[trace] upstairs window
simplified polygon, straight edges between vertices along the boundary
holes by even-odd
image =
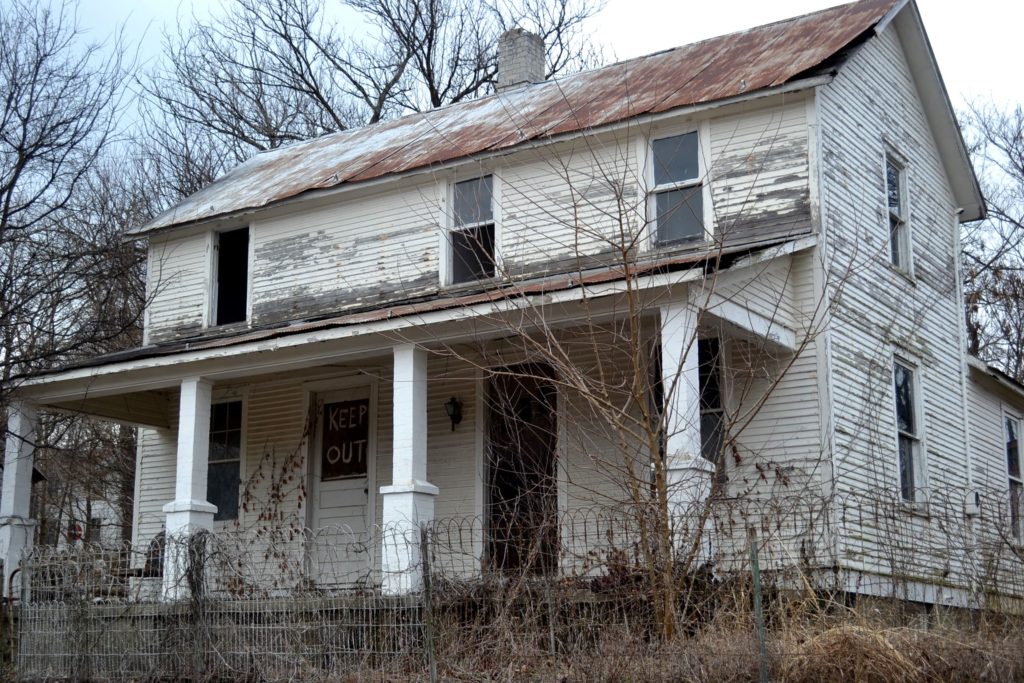
[[[453,228],[450,238],[451,250],[452,284],[458,284],[493,277],[496,271],[495,244],[495,225],[493,209],[493,176],[489,175],[456,183],[454,187],[453,206]]]
[[[233,520],[238,518],[242,432],[242,420],[243,404],[241,400],[212,404],[209,443],[209,457],[207,475],[207,501],[216,506],[215,521]]]
[[[897,426],[899,485],[902,499],[909,502],[917,500],[919,491],[924,485],[924,470],[921,451],[921,436],[918,415],[918,402],[915,369],[897,360],[894,364],[894,387],[896,420]]]
[[[216,282],[214,306],[214,325],[221,325],[245,321],[248,316],[249,250],[249,230],[247,227],[231,231],[216,233],[215,283]]]
[[[1007,464],[1010,513],[1010,526],[1011,532],[1016,539],[1021,539],[1021,513],[1022,495],[1024,495],[1024,481],[1022,481],[1020,461],[1020,444],[1019,440],[1020,426],[1018,419],[1005,417],[1005,447]]]
[[[906,174],[904,166],[891,155],[887,154],[885,161],[886,187],[888,222],[891,261],[894,266],[904,270],[910,270],[910,245],[907,218],[906,185]]]
[[[699,170],[698,133],[694,131],[680,135],[657,139],[652,142],[653,172],[653,210],[656,228],[655,235],[656,243],[662,245],[704,239],[703,193]]]

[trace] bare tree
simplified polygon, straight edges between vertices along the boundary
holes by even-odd
[[[541,34],[547,44],[548,75],[577,70],[598,60],[582,34],[583,23],[601,7],[591,0],[519,0],[513,3],[480,3],[469,0],[349,0],[330,6],[325,0],[233,0],[223,16],[205,21],[193,16],[191,25],[164,37],[166,60],[141,85],[149,101],[144,113],[147,129],[160,134],[143,136],[160,183],[185,197],[255,152],[472,98],[492,91],[497,71],[496,39],[504,29],[519,25]],[[365,31],[345,29],[354,24]]]
[[[0,10],[0,229],[0,329],[2,333],[2,380],[7,383],[14,375],[75,354],[85,342],[100,343],[122,335],[125,325],[112,329],[105,317],[111,309],[107,287],[118,279],[109,269],[114,254],[105,248],[110,242],[77,218],[90,176],[117,128],[124,69],[120,45],[84,44],[71,4],[38,7],[17,0]]]
[[[1024,309],[1021,304],[1024,293],[1024,110],[1019,104],[1011,108],[1004,108],[990,102],[972,104],[962,116],[974,163],[988,203],[988,219],[970,226],[963,234],[964,287],[970,351],[1001,368],[1012,377],[1024,380]]]

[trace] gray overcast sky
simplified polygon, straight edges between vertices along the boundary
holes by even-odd
[[[1024,102],[1024,82],[1020,53],[1020,28],[1024,21],[1024,4],[1016,0],[972,0],[969,4],[947,0],[918,0],[922,15],[954,106],[977,96],[994,98],[998,103]],[[716,2],[687,2],[660,0],[607,0],[606,8],[591,24],[594,39],[605,46],[609,60],[625,59],[840,4],[831,0],[720,0]],[[217,1],[201,0],[80,0],[79,18],[95,39],[108,34],[121,22],[126,20],[130,37],[145,35],[140,57],[150,60],[159,54],[160,31],[180,20],[188,20],[194,8],[200,15],[219,6]]]

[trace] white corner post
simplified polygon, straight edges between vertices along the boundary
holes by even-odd
[[[420,524],[433,520],[435,499],[439,490],[427,481],[427,352],[412,344],[394,346],[393,407],[393,464],[391,485],[380,488],[383,503],[382,532],[382,592],[393,595],[415,592],[422,588],[423,576],[420,548]]]
[[[212,529],[216,507],[206,501],[212,388],[210,383],[200,378],[187,378],[181,384],[176,462],[175,499],[163,507],[166,517],[165,564],[163,582],[163,592],[165,599],[173,600],[188,597],[185,577],[187,564],[186,545],[192,535],[199,531]]]
[[[22,574],[17,576],[12,584],[11,577],[19,567],[23,554],[32,548],[35,521],[30,518],[30,502],[37,419],[35,406],[29,402],[13,401],[8,405],[8,419],[2,488],[0,495],[0,558],[3,562],[3,597],[19,596],[21,585],[27,585]]]
[[[685,526],[686,518],[695,516],[710,496],[715,466],[701,455],[701,446],[697,328],[698,310],[684,301],[661,306],[661,356],[666,418],[666,467],[669,501],[674,522]]]

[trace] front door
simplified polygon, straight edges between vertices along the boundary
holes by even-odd
[[[348,585],[366,581],[373,559],[368,550],[367,535],[372,522],[374,498],[371,494],[371,475],[375,456],[374,429],[375,408],[370,386],[358,386],[343,391],[317,394],[317,423],[313,444],[311,497],[314,575],[322,585]]]
[[[556,566],[558,541],[556,455],[557,439],[557,393],[549,366],[531,364],[502,369],[491,381],[489,396],[489,429],[487,455],[487,483],[488,560],[491,568],[502,572],[535,574],[551,572]]]

